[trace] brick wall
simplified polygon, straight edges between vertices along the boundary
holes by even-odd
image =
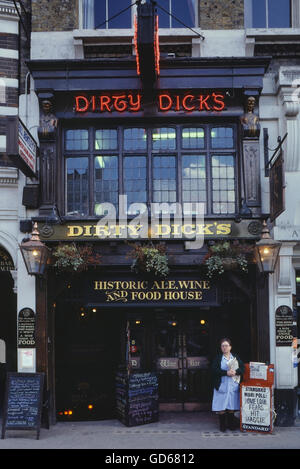
[[[200,0],[199,15],[200,27],[203,29],[242,29],[244,26],[244,0]]]
[[[74,29],[78,29],[78,21],[79,13],[78,0],[32,0],[32,32],[53,31],[69,31]]]

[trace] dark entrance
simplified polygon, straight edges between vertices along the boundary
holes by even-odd
[[[210,375],[210,366],[213,358],[219,350],[218,344],[221,337],[228,336],[233,340],[233,350],[246,362],[252,359],[251,345],[254,327],[253,302],[239,290],[228,284],[228,290],[223,279],[219,306],[205,306],[200,303],[188,307],[177,304],[155,307],[150,301],[140,305],[136,303],[131,306],[119,302],[108,305],[92,301],[96,298],[91,293],[84,295],[79,282],[71,288],[67,288],[56,302],[54,339],[55,347],[55,406],[58,419],[85,420],[115,418],[115,378],[117,370],[122,369],[130,362],[131,373],[148,371],[157,372],[159,379],[159,390],[160,410],[181,411],[208,410],[211,405],[212,389]]]
[[[209,349],[210,341],[208,316],[206,310],[202,313],[197,312],[184,314],[182,311],[175,314],[169,314],[156,318],[156,343],[155,347],[156,363],[156,369],[159,376],[159,389],[161,409],[168,410],[202,410],[207,408],[210,399],[209,378]]]
[[[2,408],[5,385],[6,373],[8,371],[15,371],[17,366],[17,339],[17,314],[16,316],[17,305],[16,296],[13,290],[14,283],[10,272],[1,270],[3,264],[1,256],[1,247],[0,249],[0,296],[1,300],[0,317],[0,417],[2,414]]]
[[[97,308],[81,307],[75,304],[62,303],[57,305],[55,320],[55,367],[56,403],[57,419],[62,420],[96,420],[113,418],[115,414],[115,401],[114,394],[115,378],[120,352],[120,323],[115,312],[105,313]]]

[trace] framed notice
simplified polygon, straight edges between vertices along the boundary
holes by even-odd
[[[291,346],[293,341],[294,333],[294,323],[293,312],[291,308],[286,305],[282,305],[277,308],[275,314],[276,339],[276,346]]]

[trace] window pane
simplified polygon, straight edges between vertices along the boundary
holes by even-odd
[[[103,150],[113,150],[118,148],[117,131],[117,129],[99,129],[101,130],[96,130],[95,137],[95,149],[98,150],[98,149]]]
[[[128,8],[126,11],[117,16],[108,23],[108,27],[117,29],[122,28],[131,28],[131,8]],[[131,5],[131,0],[124,0],[120,1],[112,0],[108,0],[108,19],[118,14],[118,13]],[[100,1],[98,0],[95,2],[97,3]]]
[[[153,156],[153,202],[160,203],[164,202],[171,203],[176,202],[176,158],[173,156]]]
[[[88,150],[88,130],[84,129],[76,129],[72,130],[66,130],[65,135],[65,146],[66,150],[74,151],[75,150]]]
[[[233,155],[214,155],[212,158],[212,191],[213,213],[218,214],[224,214],[235,213],[235,201],[234,178],[234,159]]]
[[[291,26],[290,3],[290,0],[268,0],[268,24],[269,28],[283,27],[287,28]]]
[[[193,149],[204,148],[205,143],[204,138],[204,129],[202,128],[186,128],[182,129],[182,147],[186,149],[190,149],[189,148]]]
[[[216,127],[211,129],[211,144],[212,148],[233,148],[233,128],[231,127]]]
[[[88,214],[88,158],[68,158],[66,161],[66,171],[67,199],[66,203],[67,207],[66,210],[69,215],[75,212],[80,215],[84,215]]]
[[[182,158],[182,186],[183,190],[182,199],[183,203],[194,202],[202,202],[206,204],[206,164],[204,155],[184,155]],[[195,209],[191,211],[186,208],[184,213],[195,213]]]
[[[128,151],[131,150],[146,150],[147,148],[147,134],[145,129],[139,128],[133,128],[129,129],[124,129],[124,149]]]
[[[153,129],[152,134],[152,141],[153,149],[156,150],[174,150],[176,147],[176,129],[174,128],[156,128],[158,129]]]
[[[170,18],[169,14],[164,11],[160,8],[158,7],[160,6],[165,10],[168,12],[170,12],[170,0],[159,0],[157,8],[158,17],[159,15],[158,22],[159,28],[169,28],[171,23],[170,22]]]
[[[127,196],[128,207],[134,203],[147,203],[147,158],[144,156],[131,156],[124,158],[124,163],[123,167],[124,171],[124,192]],[[128,214],[137,214],[137,210],[133,211],[128,210]]]
[[[124,12],[119,15],[118,13],[131,5],[131,0],[123,0],[119,1],[113,0],[108,0],[108,11],[106,11],[106,0],[94,0],[94,9],[95,27],[102,29],[109,28],[131,28],[131,8],[129,8]],[[109,19],[116,15],[116,17],[112,19],[106,25],[105,21]]]
[[[265,28],[266,26],[266,0],[252,0],[252,27],[255,28]]]
[[[195,0],[172,0],[172,14],[177,18],[181,20],[186,26],[193,27],[195,26]],[[172,18],[172,27],[178,28],[181,27],[185,26],[174,18]]]
[[[102,29],[106,28],[106,24],[104,23],[106,20],[106,0],[94,0],[94,14],[95,28],[97,28],[100,26],[101,30]]]
[[[118,204],[118,156],[96,156],[95,159],[94,191],[94,200],[95,206],[94,211],[96,215],[105,215],[104,210],[102,204],[108,202],[114,205],[117,212]]]

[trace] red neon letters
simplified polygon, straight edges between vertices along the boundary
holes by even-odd
[[[180,111],[193,112],[205,111],[220,112],[224,110],[225,106],[225,95],[221,93],[212,92],[205,94],[197,94],[189,93],[181,95],[172,95],[169,93],[159,93],[157,97],[157,107],[158,111],[166,112],[171,110],[176,112]],[[116,112],[121,113],[126,111],[133,112],[137,112],[142,110],[142,94],[125,94],[101,95],[96,95],[88,96],[80,95],[75,97],[75,112],[81,113],[90,112],[104,112],[109,113]]]
[[[187,94],[183,96],[178,95],[172,96],[169,94],[160,94],[158,97],[158,109],[161,111],[168,111],[172,109],[176,111],[184,110],[188,112],[195,111],[216,111],[221,112],[225,107],[225,103],[224,101],[225,97],[223,94],[212,92],[211,94],[201,95]]]
[[[80,113],[89,112],[114,112],[112,111],[122,112],[126,111],[135,112],[139,111],[141,108],[141,94],[134,95],[131,94],[125,95],[101,95],[97,96],[95,95],[88,97],[82,95],[75,97],[75,111]]]

